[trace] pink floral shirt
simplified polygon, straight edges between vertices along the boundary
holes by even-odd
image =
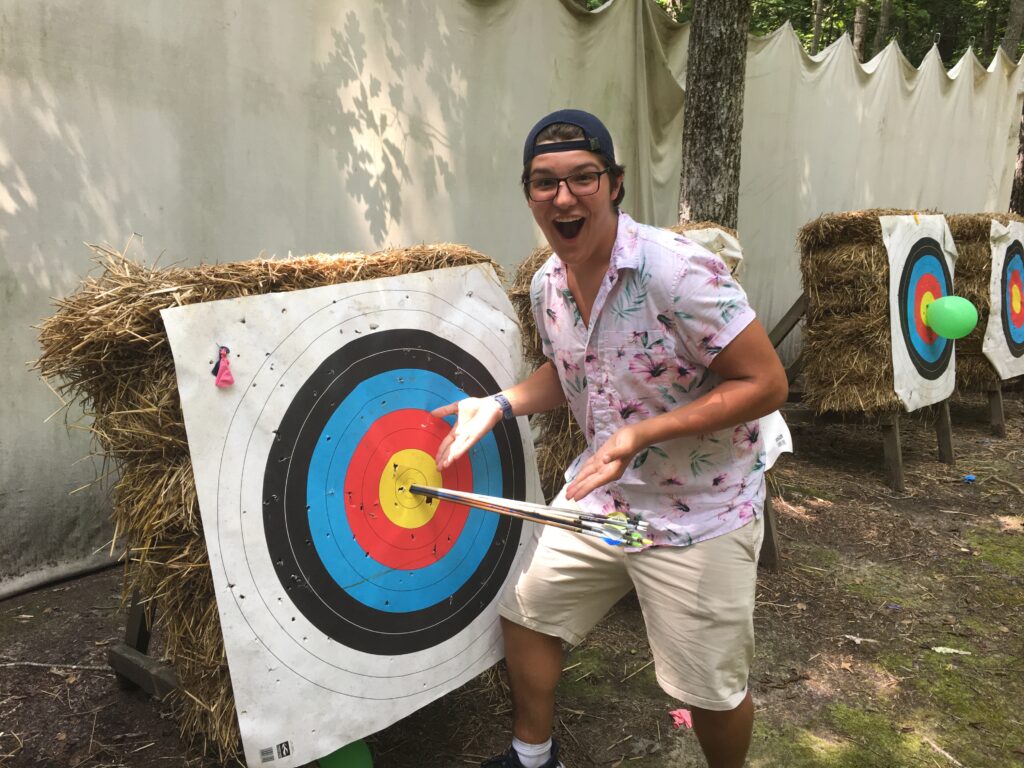
[[[592,310],[589,326],[585,325],[569,289],[565,269],[556,253],[535,273],[531,288],[532,304],[545,355],[555,364],[573,415],[583,429],[589,446],[565,472],[569,481],[582,463],[622,426],[680,407],[713,389],[721,380],[707,366],[755,317],[744,292],[721,259],[683,236],[637,223],[621,212],[610,264]],[[617,509],[636,514],[650,523],[654,545],[685,546],[735,530],[762,514],[764,491],[764,453],[758,420],[713,433],[670,440],[640,452],[620,479],[593,492],[580,502],[586,511],[606,514]]]

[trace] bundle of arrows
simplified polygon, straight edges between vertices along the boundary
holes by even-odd
[[[638,548],[649,546],[653,543],[647,536],[648,523],[635,517],[617,511],[606,516],[571,509],[550,507],[533,503],[435,487],[412,484],[408,488],[409,492],[426,497],[427,501],[437,499],[576,532],[580,534],[600,538],[610,545]]]

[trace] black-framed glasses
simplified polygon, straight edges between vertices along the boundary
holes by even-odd
[[[600,171],[579,171],[564,177],[542,177],[527,180],[524,185],[528,196],[533,202],[545,202],[554,199],[557,195],[560,185],[564,182],[571,194],[577,197],[589,196],[595,194],[599,189],[601,176],[612,169],[606,168]]]

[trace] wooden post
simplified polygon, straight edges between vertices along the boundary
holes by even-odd
[[[1001,384],[996,384],[994,388],[988,392],[989,408],[991,432],[994,436],[1001,437],[1006,437],[1005,414],[1003,402]]]
[[[879,422],[883,433],[883,445],[885,466],[890,487],[896,491],[905,491],[905,482],[902,459],[899,428],[899,412],[887,412],[882,414]]]
[[[764,504],[764,535],[759,558],[759,564],[772,571],[778,570],[780,562],[780,552],[777,521],[770,491],[767,487]],[[806,311],[808,300],[807,293],[803,291],[784,316],[770,332],[769,337],[773,347],[777,348],[802,319]],[[801,352],[791,366],[786,370],[787,380],[791,385],[802,368],[803,356]]]
[[[801,294],[783,317],[775,326],[769,334],[769,338],[773,346],[777,348],[804,316],[808,303],[808,298],[806,292],[802,292]]]
[[[777,526],[770,488],[766,487],[766,493],[764,503],[764,519],[763,538],[758,563],[771,571],[777,571],[779,567],[779,552]]]
[[[147,656],[151,635],[152,623],[155,617],[155,603],[142,600],[137,589],[133,594],[126,627],[125,642],[111,647],[107,655],[108,664],[114,669],[120,687],[127,690],[139,688],[159,700],[180,686],[175,672],[169,665]]]
[[[936,405],[936,414],[935,427],[938,445],[939,460],[944,463],[955,466],[955,455],[953,447],[951,420],[948,399],[942,401]]]

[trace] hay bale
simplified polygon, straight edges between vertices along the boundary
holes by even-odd
[[[803,285],[808,298],[802,346],[804,401],[819,412],[857,412],[871,415],[902,410],[902,405],[894,390],[889,312],[889,259],[883,242],[879,215],[913,215],[914,211],[886,209],[860,211],[825,215],[803,226],[798,234]]]
[[[145,267],[108,248],[93,246],[102,274],[84,280],[78,292],[56,302],[57,312],[40,326],[41,355],[35,366],[65,398],[82,404],[99,449],[120,470],[111,505],[116,538],[126,549],[125,601],[135,590],[158,605],[156,625],[164,641],[164,655],[176,668],[183,690],[174,699],[182,735],[190,745],[215,754],[220,761],[240,760],[240,738],[171,353],[159,312],[167,307],[274,292],[280,292],[479,263],[496,263],[464,246],[441,244],[363,254],[318,255],[282,260],[258,259],[253,261],[161,269]]]
[[[956,377],[958,390],[962,393],[992,390],[1001,383],[1000,376],[984,354],[982,349],[990,308],[990,294],[989,289],[991,268],[990,226],[993,218],[1005,225],[1012,221],[1024,222],[1024,218],[1014,214],[979,213],[975,214],[954,214],[946,217],[958,252],[955,273],[955,293],[970,300],[978,310],[979,318],[977,327],[967,336],[956,341]]]

